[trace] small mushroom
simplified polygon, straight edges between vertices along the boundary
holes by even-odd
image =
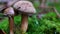
[[[4,15],[7,16],[8,16],[9,20],[9,24],[10,30],[10,34],[15,34],[13,33],[14,21],[14,11],[12,7],[10,7],[4,10]]]
[[[32,3],[28,1],[20,1],[16,2],[13,6],[14,9],[18,10],[19,13],[20,11],[22,15],[20,16],[22,17],[21,22],[21,29],[22,33],[25,33],[27,31],[28,25],[28,14],[32,14],[36,13],[36,11]]]

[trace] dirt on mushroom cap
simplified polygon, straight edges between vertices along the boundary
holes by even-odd
[[[29,13],[36,13],[36,11],[32,3],[28,1],[20,1],[16,2],[13,6],[14,8],[22,12]]]

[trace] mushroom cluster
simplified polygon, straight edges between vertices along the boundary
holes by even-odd
[[[15,11],[13,10],[19,10],[17,12],[21,13],[21,18],[22,16],[21,21],[21,25],[20,30],[21,28],[22,34],[23,34],[27,31],[28,27],[28,18],[29,14],[35,14],[36,12],[36,11],[33,5],[30,1],[20,1],[14,2],[16,1],[12,2],[8,2],[6,6],[8,6],[2,11],[4,11],[4,15],[8,17],[9,21],[10,29],[10,34],[14,34],[13,29],[14,25],[13,27],[14,23],[14,19]]]

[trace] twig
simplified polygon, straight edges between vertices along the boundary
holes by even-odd
[[[60,14],[58,12],[55,7],[53,7],[53,11],[56,13],[59,18],[60,18]]]

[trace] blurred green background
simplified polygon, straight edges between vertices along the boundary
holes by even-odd
[[[51,10],[50,9],[50,13],[48,10],[48,13],[43,14],[42,12],[43,15],[39,18],[35,16],[37,16],[40,11],[41,13],[41,8],[38,7],[42,4],[38,1],[40,0],[30,0],[33,4],[36,9],[36,11],[37,13],[30,17],[28,17],[28,22],[29,26],[28,24],[28,29],[26,33],[27,34],[60,34],[60,18],[57,17],[56,13]],[[6,17],[1,16],[3,15],[1,14],[0,13],[0,18],[2,18],[3,17],[3,18],[0,22],[0,29],[2,29],[8,34],[9,32],[9,27],[8,18]],[[14,27],[15,25],[14,30],[15,34],[19,34],[20,33],[20,29],[18,28],[20,28],[21,20],[21,15],[18,15],[14,17],[14,22],[15,20],[14,24],[15,22]],[[53,6],[57,8],[55,9],[59,12],[57,13],[60,13],[60,3],[58,2],[56,3],[47,1],[46,4],[48,6]],[[59,1],[60,1],[60,0],[59,0]]]

